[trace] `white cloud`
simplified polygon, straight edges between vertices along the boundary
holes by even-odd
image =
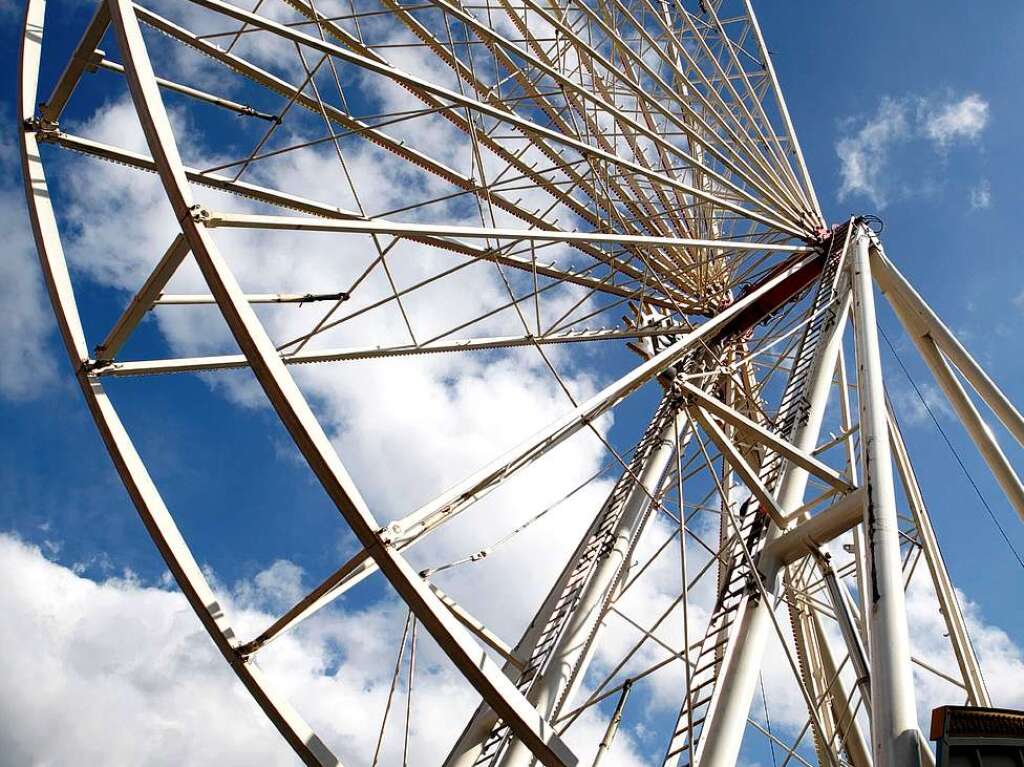
[[[5,180],[0,187],[0,231],[4,232],[4,246],[0,255],[0,330],[0,356],[4,361],[0,366],[0,396],[17,401],[32,399],[41,395],[55,381],[56,365],[49,342],[54,325],[53,316],[49,308],[33,239],[28,224],[23,192],[20,186],[20,168],[17,161],[17,151],[12,144],[5,141],[0,143],[0,173]]]
[[[295,757],[221,659],[180,593],[141,584],[129,578],[94,582],[44,558],[39,550],[0,534],[0,577],[19,586],[0,592],[0,706],[0,750],[6,763],[42,765],[74,763],[136,766],[226,764],[292,765]],[[279,641],[261,655],[261,668],[315,726],[345,763],[368,763],[376,741],[405,611],[386,601],[368,610],[333,611]],[[474,695],[451,669],[440,663],[440,653],[426,641],[420,643],[413,703],[416,714],[410,746],[418,764],[438,764],[474,706]],[[221,591],[227,613],[244,632],[267,625],[271,615],[265,610],[296,577],[295,565],[281,561],[251,580]],[[592,757],[603,726],[596,718],[584,720],[575,735],[584,763]],[[382,764],[401,761],[401,706],[385,739]],[[628,767],[639,764],[628,730],[619,734],[610,764]],[[403,680],[398,692],[403,707],[407,689]]]
[[[95,583],[43,559],[37,551],[0,537],[0,570],[20,586],[0,596],[7,622],[0,630],[4,661],[17,665],[0,683],[10,685],[0,699],[11,711],[9,754],[46,747],[48,761],[122,764],[201,763],[292,763],[291,755],[226,669],[180,595],[124,579]],[[390,519],[422,503],[566,410],[569,402],[532,351],[481,356],[461,355],[292,369],[379,520]],[[359,763],[368,761],[404,614],[395,604],[386,601],[327,613],[270,647],[260,662],[343,758]],[[155,177],[72,157],[65,177],[75,202],[63,211],[71,223],[68,251],[76,271],[103,286],[134,292],[171,239],[175,224]],[[446,590],[507,640],[515,640],[608,487],[601,481],[480,564],[449,572],[442,582]],[[596,440],[584,433],[510,482],[413,553],[417,565],[437,565],[485,546],[595,471],[604,455]],[[373,256],[370,239],[218,232],[217,238],[245,289],[304,292],[348,285]],[[423,678],[417,680],[422,726],[413,733],[417,763],[436,763],[474,705],[474,698],[427,642]],[[407,300],[415,329],[428,336],[498,305],[505,292],[491,265],[475,265]],[[265,626],[273,612],[310,587],[296,563],[277,561],[248,581],[219,588],[244,637]],[[438,182],[370,145],[345,154],[364,203],[371,212],[399,206],[415,192],[437,194]],[[921,127],[906,104],[889,100],[877,121],[851,138],[850,192],[874,190],[890,146]],[[350,207],[329,151],[314,150],[256,168],[251,176],[269,184]],[[233,344],[216,312],[166,309],[152,315],[173,352],[184,355],[232,351]],[[324,336],[322,346],[404,342],[407,330],[393,309],[342,326]],[[621,605],[643,624],[678,591],[678,572],[668,558],[653,569]],[[467,168],[466,138],[439,119],[395,129],[455,167]],[[142,146],[132,108],[122,100],[99,111],[77,131],[128,148]],[[783,725],[799,726],[803,710],[779,647],[769,650],[766,678],[772,707]],[[407,285],[456,262],[449,256],[406,242],[388,256],[397,283]],[[261,312],[274,339],[290,338],[310,326],[319,309],[306,306]],[[601,373],[552,351],[574,393],[585,395],[599,385]],[[610,622],[596,657],[596,667],[607,669],[636,631]],[[572,732],[583,764],[590,760],[602,723],[586,716]],[[678,674],[657,679],[651,709],[662,712],[678,705]],[[227,376],[220,390],[235,403],[262,404],[263,396],[238,376]],[[191,260],[171,284],[173,292],[207,292]],[[175,115],[182,146],[200,156],[205,138],[181,115]],[[358,307],[389,293],[378,269],[350,305]],[[480,324],[475,335],[515,330],[516,315],[505,311]],[[617,738],[617,764],[640,763],[627,729]],[[970,137],[963,119],[939,113],[949,140]],[[456,222],[470,214],[454,203],[420,214]],[[709,587],[695,596],[693,620],[697,627],[713,598]],[[199,198],[211,207],[238,209],[238,201],[202,190]],[[408,94],[392,87],[377,94],[389,108],[407,104]],[[555,316],[576,294],[569,291],[548,301],[545,311]],[[658,634],[672,645],[679,642],[680,615]],[[668,528],[657,524],[641,550],[649,552]],[[30,705],[11,705],[24,690],[32,690]],[[117,226],[110,226],[110,210],[117,209]],[[652,648],[636,664],[656,658]],[[64,738],[44,738],[57,729]]]
[[[986,623],[977,604],[970,602],[958,589],[957,597],[964,611],[972,644],[981,664],[983,675],[995,707],[1024,708],[1024,689],[1019,682],[1024,676],[1024,655],[1021,648],[999,627]],[[924,571],[915,575],[907,594],[908,623],[911,627],[911,642],[914,655],[932,666],[958,677],[958,667],[946,634],[945,622],[938,607],[931,582]],[[917,666],[915,673],[919,717],[925,722],[935,706],[962,703],[964,695],[962,690],[923,668]]]
[[[986,209],[990,207],[992,203],[992,195],[990,182],[986,179],[983,179],[969,189],[968,198],[971,209]]]
[[[840,159],[842,184],[838,193],[841,201],[854,194],[862,194],[870,198],[878,208],[884,207],[886,200],[883,190],[882,174],[886,169],[890,148],[909,135],[908,109],[905,103],[886,97],[881,102],[875,116],[867,121],[854,135],[841,138],[835,146]]]
[[[921,113],[919,117],[925,136],[943,148],[956,140],[973,141],[978,139],[989,121],[989,104],[978,94],[969,94],[959,100],[942,103],[924,102],[921,106]]]
[[[572,405],[533,350],[481,355],[443,355],[292,369],[349,469],[381,522],[407,513],[565,412]],[[67,219],[67,250],[76,273],[127,295],[137,289],[173,236],[174,223],[157,177],[71,156],[62,175],[72,202],[62,210]],[[440,582],[457,600],[506,639],[514,643],[608,488],[606,481],[596,481],[535,527],[469,570],[454,570]],[[381,706],[373,705],[378,683],[365,675],[387,668],[393,659],[357,657],[371,641],[365,631],[384,620],[397,640],[393,606],[344,614],[341,623],[321,622],[325,645],[283,644],[295,651],[294,665],[280,674],[294,702],[330,735],[363,743]],[[444,563],[487,545],[591,475],[605,457],[601,444],[585,431],[509,482],[411,553],[416,567]],[[242,285],[250,291],[319,292],[347,287],[374,255],[368,238],[311,237],[305,239],[239,232],[216,233]],[[405,304],[420,339],[481,314],[506,300],[505,290],[491,264],[476,264],[408,299]],[[369,146],[346,154],[363,202],[370,211],[395,207],[418,189],[425,195],[433,182],[415,169]],[[150,315],[175,354],[207,354],[233,350],[233,343],[217,313],[170,308]],[[306,152],[254,173],[252,177],[323,200],[346,196],[328,169],[336,167],[331,152]],[[232,590],[236,603],[279,608],[309,586],[294,564],[280,562]],[[436,704],[421,707],[445,718],[434,743],[416,746],[426,763],[432,763],[462,725],[474,701],[450,674],[439,678]],[[406,342],[404,322],[391,307],[325,334],[321,346]],[[78,133],[129,148],[140,146],[139,128],[129,103],[115,101],[72,129]],[[397,285],[408,285],[457,262],[451,255],[405,242],[388,254]],[[276,339],[296,336],[315,322],[320,307],[308,306],[261,314]],[[599,382],[593,372],[554,349],[550,355],[577,397],[592,393]],[[263,405],[263,396],[240,376],[227,376],[218,387],[234,402]],[[468,331],[476,335],[523,332],[515,313],[504,311]],[[379,268],[346,306],[360,307],[390,293]],[[207,292],[190,258],[168,288],[173,292]],[[565,290],[542,304],[544,317],[557,317],[579,294]],[[236,199],[200,190],[200,199],[215,209],[238,209]],[[586,737],[582,755],[601,739],[589,718],[579,724]],[[341,730],[329,712],[358,710],[350,730]],[[322,673],[336,663],[339,652],[344,659],[346,683]],[[93,660],[100,667],[127,649],[119,643]],[[171,597],[132,587],[124,598],[129,601],[142,594],[161,600]],[[458,208],[442,208],[431,214],[458,221]],[[251,633],[270,616],[238,624]],[[174,116],[182,136],[193,130],[185,118]],[[202,136],[190,133],[189,147],[203,147]],[[110,226],[110,210],[118,210],[118,226]],[[231,688],[230,679],[222,674],[216,684]],[[430,700],[430,684],[422,687],[424,700]],[[451,141],[447,133],[430,140]],[[356,762],[367,762],[365,748]],[[607,430],[610,418],[596,424]]]
[[[939,419],[949,420],[953,418],[953,411],[943,392],[935,385],[926,381],[917,383],[916,389],[895,375],[890,377],[887,389],[898,417],[910,425],[931,424],[933,415]]]
[[[221,764],[291,765],[295,759],[219,656],[182,596],[175,589],[143,585],[129,575],[96,582],[45,558],[39,549],[0,534],[0,578],[19,587],[0,591],[0,717],[0,749],[13,764],[101,763],[110,765]],[[367,607],[330,610],[281,639],[260,655],[261,668],[347,763],[365,763],[374,746],[405,615],[404,608],[388,599]],[[416,717],[410,744],[419,764],[438,764],[475,704],[473,694],[444,661],[438,649],[425,640],[420,643],[414,698]],[[278,561],[249,580],[217,587],[227,615],[244,636],[267,625],[278,602],[309,586],[294,563]],[[1019,680],[1024,672],[1024,653],[1003,630],[985,622],[977,606],[960,596],[995,706],[1024,707]],[[907,597],[914,654],[931,665],[956,674],[942,619],[921,568]],[[773,727],[780,736],[794,736],[806,719],[806,712],[778,640],[771,639],[762,669]],[[928,671],[915,670],[915,683],[922,722],[933,706],[960,701],[959,690]],[[628,767],[646,762],[662,745],[656,736],[641,746],[628,725],[620,732],[609,764]],[[590,762],[604,723],[592,715],[570,730],[570,742],[585,764]],[[665,675],[664,698],[656,697],[649,714],[663,714],[678,704],[678,675]],[[395,715],[386,737],[383,764],[396,763],[400,750],[402,715]],[[619,632],[610,621],[601,647],[620,643]],[[679,623],[658,634],[667,642],[678,641]],[[643,598],[622,607],[632,616]],[[759,698],[751,715],[764,721]],[[403,706],[406,689],[403,674],[398,693]]]
[[[895,149],[922,143],[939,158],[956,142],[977,143],[989,121],[989,105],[979,94],[970,94],[958,99],[948,94],[943,97],[908,96],[903,98],[883,97],[874,115],[856,117],[844,122],[844,134],[836,141],[836,151],[840,161],[841,185],[838,194],[840,201],[859,194],[866,197],[878,208],[883,208],[896,195],[906,196],[930,189],[934,183],[920,178],[907,183],[899,182],[900,174]]]

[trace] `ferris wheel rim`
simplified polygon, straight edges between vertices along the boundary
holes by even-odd
[[[372,516],[336,456],[332,464],[330,442],[285,368],[285,364],[382,356],[561,343],[563,338],[499,337],[473,344],[456,340],[447,345],[313,351],[282,360],[249,307],[253,297],[244,295],[204,233],[209,228],[239,226],[397,234],[425,237],[467,249],[466,240],[573,241],[587,245],[604,242],[776,252],[792,257],[781,265],[791,272],[769,272],[764,281],[780,280],[821,257],[827,238],[814,225],[813,213],[788,230],[797,244],[636,234],[410,224],[378,218],[363,218],[309,199],[245,182],[225,186],[223,179],[183,166],[138,26],[138,10],[127,0],[101,2],[97,15],[108,13],[119,33],[137,113],[143,118],[154,158],[145,158],[75,137],[54,135],[52,126],[39,122],[35,108],[42,40],[44,0],[27,0],[21,74],[22,159],[29,207],[42,266],[63,339],[87,403],[118,470],[150,534],[196,614],[235,673],[295,751],[308,764],[339,764],[338,759],[289,704],[276,694],[252,660],[259,643],[242,643],[232,632],[212,592],[103,389],[102,378],[183,370],[219,369],[251,365],[315,473],[333,475],[333,500],[349,509],[365,546],[363,559],[353,559],[340,570],[345,578],[370,563],[381,569],[418,620],[428,628],[462,672],[532,752],[548,764],[571,764],[572,755],[554,728],[504,676],[493,661],[483,672],[477,667],[486,654],[446,611],[435,609],[443,600],[423,584],[399,551],[407,535],[440,511],[438,504],[424,507],[385,531]],[[156,170],[184,231],[166,256],[172,260],[196,249],[217,304],[233,313],[228,322],[244,351],[240,356],[162,361],[118,362],[112,351],[121,339],[112,333],[105,344],[110,354],[90,355],[79,318],[56,217],[50,199],[38,145],[49,142],[118,160],[142,170]],[[652,371],[673,356],[653,345],[655,336],[699,337],[765,296],[766,284],[757,283],[707,322],[690,328],[634,330],[608,339],[651,337],[653,352],[637,369],[647,373],[623,388],[656,378]],[[259,216],[205,211],[192,201],[189,182],[246,194],[317,218]],[[588,425],[599,412],[582,406],[576,411],[577,426]],[[797,189],[802,185],[796,174],[807,170],[797,143],[798,168],[789,168]],[[254,14],[232,7],[228,14],[247,23],[255,21]],[[805,201],[820,212],[808,175]],[[221,0],[195,0],[201,7],[225,9]],[[776,95],[787,123],[790,119],[780,92]],[[680,308],[666,290],[662,302]],[[587,274],[574,274],[578,284],[586,284]],[[810,324],[818,315],[807,312],[802,321]],[[180,304],[198,298],[177,295]],[[597,340],[593,334],[568,340]],[[299,294],[278,301],[310,298]]]
[[[311,764],[337,764],[337,759],[288,703],[274,692],[258,668],[239,655],[240,644],[229,627],[207,582],[156,489],[97,376],[89,376],[91,361],[79,320],[55,214],[49,202],[36,131],[22,131],[22,150],[28,200],[43,269],[65,343],[91,413],[121,476],[153,540],[200,621],[248,691],[303,760]],[[44,0],[27,0],[22,53],[21,91],[22,117],[26,125],[36,119],[35,105],[43,31]],[[166,193],[186,226],[194,211],[185,201],[180,165],[176,160],[175,139],[165,118],[147,125],[155,159],[150,161],[161,176]],[[128,71],[138,80],[134,87],[150,92],[142,100],[153,99],[157,86],[144,49],[132,50],[142,42],[140,38],[123,44]],[[135,13],[130,3],[100,3],[96,19],[106,14],[124,36],[124,23],[133,23]],[[813,249],[806,246],[770,246],[766,249],[808,254]],[[762,249],[766,246],[736,242],[729,247]],[[692,244],[698,241],[676,239],[679,244]],[[298,206],[309,208],[304,201],[294,200]],[[723,244],[699,241],[702,246]],[[565,751],[556,758],[566,762]],[[600,237],[583,235],[582,240]]]

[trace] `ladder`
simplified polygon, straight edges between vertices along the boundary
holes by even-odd
[[[642,470],[668,422],[676,417],[678,402],[674,396],[664,396],[648,427],[638,443],[626,470],[621,474],[572,564],[568,577],[563,579],[562,588],[554,607],[537,637],[517,683],[519,690],[527,697],[535,681],[545,669],[560,636],[573,613],[597,565],[614,544],[615,532],[626,502],[635,486]],[[499,719],[491,728],[473,767],[495,764],[509,742],[510,729]]]
[[[686,662],[691,664],[690,685],[683,700],[663,762],[664,767],[690,767],[714,698],[719,672],[727,646],[733,638],[730,629],[751,597],[760,598],[752,578],[760,577],[750,570],[749,561],[755,561],[765,542],[769,520],[752,497],[744,502],[736,516],[739,529],[731,535],[725,547],[726,575],[723,580],[703,639],[687,648]],[[804,331],[775,422],[770,428],[782,439],[792,439],[798,427],[806,423],[808,414],[807,384],[817,355],[819,342],[835,322],[840,266],[845,229],[838,229],[833,234],[811,306],[812,318]],[[760,479],[769,490],[776,490],[782,474],[783,458],[774,452],[761,468]],[[682,762],[683,754],[689,755],[688,761]],[[693,657],[689,650],[697,650]]]

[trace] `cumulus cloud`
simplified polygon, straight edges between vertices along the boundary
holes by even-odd
[[[989,121],[989,104],[980,94],[969,94],[960,98],[948,94],[942,97],[909,96],[901,98],[883,96],[873,115],[850,118],[843,123],[843,133],[836,143],[836,152],[839,158],[841,183],[838,195],[840,201],[858,195],[866,197],[878,208],[882,208],[896,195],[906,196],[927,188],[933,183],[925,179],[901,182],[895,154],[896,149],[924,145],[936,160],[940,158],[956,143],[978,143]]]
[[[873,117],[869,119],[852,135],[841,138],[835,147],[841,162],[841,185],[838,197],[842,200],[853,194],[865,194],[879,207],[884,206],[885,200],[881,190],[882,184],[882,174],[885,169],[891,147],[909,134],[909,121],[907,104],[885,96]]]
[[[564,413],[572,404],[534,351],[451,355],[292,369],[345,462],[382,522],[410,511]],[[156,177],[81,158],[68,158],[62,175],[67,251],[75,274],[128,297],[144,280],[175,233],[175,224]],[[447,592],[510,642],[515,641],[593,512],[608,491],[607,481],[598,479],[545,519],[462,576],[457,570],[440,579]],[[280,652],[296,651],[294,665],[279,673],[289,694],[320,730],[361,741],[359,762],[367,762],[366,740],[382,707],[370,705],[375,682],[356,667],[386,669],[395,660],[359,655],[374,633],[397,635],[394,605],[346,613],[342,624],[321,621],[322,645],[284,643]],[[597,470],[605,456],[601,443],[585,431],[508,483],[410,554],[417,566],[441,564],[485,546],[561,496]],[[301,244],[289,237],[231,232],[216,235],[242,285],[251,292],[317,292],[349,286],[375,255],[369,238],[336,238],[311,236]],[[404,307],[421,340],[485,314],[467,332],[477,335],[523,332],[514,311],[488,312],[507,301],[507,291],[492,264],[476,264],[407,298]],[[348,167],[360,182],[360,202],[372,211],[398,206],[413,189],[428,195],[430,181],[414,168],[371,147],[347,153]],[[311,587],[295,564],[280,561],[247,582],[228,586],[228,595],[240,612],[239,629],[249,636],[266,626],[270,608],[280,610]],[[337,168],[331,152],[307,152],[250,173],[253,179],[352,207],[354,201],[325,168]],[[173,354],[188,355],[233,352],[233,342],[215,311],[168,310],[150,315]],[[429,682],[423,684],[422,726],[434,729],[445,749],[475,703],[455,675],[445,672],[432,699]],[[392,304],[324,334],[313,343],[330,346],[408,342],[405,320]],[[109,103],[84,120],[66,120],[73,132],[132,149],[142,149],[142,140],[131,105],[123,100]],[[404,241],[389,251],[390,273],[399,287],[413,284],[459,262],[452,256]],[[314,324],[321,308],[305,306],[261,314],[269,332],[278,340],[297,336]],[[141,597],[181,610],[185,604],[175,596],[129,583],[76,581],[88,595],[99,591],[129,602]],[[578,398],[594,392],[600,377],[554,350],[548,355],[563,371],[563,381]],[[345,310],[357,312],[390,295],[390,285],[378,267],[366,279]],[[214,385],[232,402],[265,407],[261,393],[237,375]],[[583,298],[577,290],[552,291],[539,308],[544,322],[552,321]],[[169,292],[207,292],[191,258],[174,277]],[[204,142],[184,114],[171,115],[186,146],[203,148]],[[318,677],[338,664],[343,656],[348,699]],[[601,739],[589,717],[580,723],[583,755]],[[200,199],[215,209],[239,209],[238,200],[203,191]],[[99,668],[128,649],[121,642],[96,653]],[[466,214],[456,205],[424,213],[454,222]],[[355,710],[350,730],[339,730],[330,712]],[[425,763],[438,762],[442,745],[416,745]],[[205,707],[175,731],[186,732],[212,713]],[[194,151],[188,162],[210,165],[218,160]],[[110,226],[110,210],[118,210],[118,227]],[[612,422],[607,416],[595,425],[604,432]],[[443,726],[433,727],[432,717],[444,717]],[[185,705],[178,697],[164,709]],[[452,143],[444,132],[433,141]],[[629,755],[628,736],[619,748]],[[153,649],[171,641],[157,638]]]
[[[7,621],[0,631],[8,690],[1,696],[12,721],[6,750],[39,761],[127,764],[291,762],[291,755],[233,679],[179,594],[130,579],[91,581],[11,538],[0,538],[0,574],[23,585],[0,596]],[[569,401],[534,351],[463,355],[292,369],[380,522],[408,512],[566,411]],[[259,662],[345,760],[369,761],[405,612],[388,598],[328,611],[269,647]],[[66,168],[68,252],[77,274],[126,296],[138,288],[172,238],[176,226],[155,177],[72,157]],[[588,520],[608,492],[608,481],[599,481],[479,564],[446,572],[439,583],[462,604],[511,643],[515,641]],[[599,442],[585,432],[508,483],[413,552],[417,566],[445,563],[487,545],[594,473],[606,456]],[[249,292],[307,292],[348,287],[376,255],[369,237],[292,236],[218,231],[215,235],[243,287]],[[245,178],[351,208],[394,210],[413,196],[441,196],[438,181],[368,144],[346,152],[347,167],[359,182],[359,201],[343,184],[332,153],[321,148],[259,164]],[[492,310],[508,298],[502,281],[490,264],[476,264],[407,298],[404,308],[419,338],[432,337]],[[426,641],[417,690],[418,725],[412,734],[417,763],[436,764],[476,703],[473,695]],[[248,580],[218,586],[240,635],[252,636],[311,585],[300,563],[279,560]],[[909,131],[923,131],[935,147],[970,139],[970,114],[935,112],[933,137],[920,115],[893,101],[883,122],[850,145],[865,185],[877,180],[885,151]],[[234,352],[233,343],[216,311],[162,309],[150,316],[173,355]],[[409,341],[404,315],[393,305],[343,323],[314,341],[322,347]],[[660,559],[618,605],[643,626],[667,608],[678,591],[678,561]],[[130,149],[143,146],[131,105],[123,100],[110,103],[83,121],[65,120],[76,132]],[[453,167],[467,168],[466,138],[436,117],[395,127],[396,136],[429,150]],[[403,241],[388,254],[394,284],[407,287],[459,262],[450,255]],[[765,684],[782,726],[799,727],[803,709],[779,647],[769,650]],[[317,306],[261,309],[261,317],[275,340],[294,338],[318,319]],[[595,675],[608,670],[638,636],[628,622],[610,618],[595,658]],[[552,350],[551,357],[576,397],[592,393],[608,373]],[[172,115],[189,163],[205,168],[222,160],[206,148],[205,135],[180,112]],[[679,706],[679,663],[654,680],[648,711],[662,715]],[[390,279],[376,267],[344,310],[355,313],[390,295]],[[590,712],[569,733],[583,764],[591,760],[603,724]],[[216,387],[231,403],[265,407],[261,393],[246,378],[227,376]],[[469,326],[473,335],[523,332],[515,312],[505,309]],[[414,213],[416,220],[472,221],[477,212],[457,201]],[[190,259],[174,278],[170,292],[205,293],[204,282]],[[625,729],[616,741],[616,764],[639,764],[638,730]],[[368,88],[384,110],[417,106],[401,88]],[[712,575],[694,595],[691,616],[695,633],[713,603]],[[568,287],[545,299],[541,312],[553,319],[582,297]],[[202,189],[199,198],[213,209],[252,210],[256,207]],[[668,646],[678,645],[682,618],[676,610],[656,634]],[[672,529],[656,521],[636,557],[641,562]],[[656,661],[665,651],[649,643],[630,669]],[[411,70],[426,66],[418,55],[396,53]],[[282,130],[283,144],[320,135]],[[272,67],[274,51],[245,50]],[[387,763],[397,761],[398,740],[389,738]],[[23,690],[33,690],[30,705],[17,703]],[[702,555],[691,545],[691,561],[699,568]],[[496,159],[484,153],[484,168],[498,167]],[[67,734],[59,740],[44,736],[55,729]]]
[[[15,764],[101,763],[111,765],[218,764],[293,764],[292,754],[226,666],[180,594],[169,585],[142,584],[129,574],[96,582],[46,558],[41,551],[8,535],[0,535],[0,577],[20,587],[0,592],[4,621],[0,626],[0,749]],[[384,600],[371,606],[331,609],[277,641],[260,656],[260,665],[274,686],[286,694],[346,763],[366,763],[375,746],[406,610],[394,601]],[[438,764],[475,704],[475,696],[421,632],[413,703],[416,713],[410,737],[417,764]],[[308,585],[299,566],[280,560],[247,580],[217,586],[226,614],[244,635],[267,625],[280,604]],[[1024,673],[1024,653],[1003,630],[985,621],[978,607],[959,594],[994,702],[999,706],[1024,707],[1024,694],[1017,682]],[[945,637],[945,625],[922,567],[907,595],[914,656],[935,667],[951,671],[957,667]],[[772,725],[777,734],[795,736],[806,720],[806,712],[779,642],[773,638],[768,648],[762,672]],[[627,726],[620,732],[608,763],[625,767],[646,763],[664,747],[657,738],[641,744],[644,731]],[[914,674],[922,722],[933,706],[960,700],[960,690],[920,666]],[[604,722],[590,714],[569,730],[570,742],[585,765],[591,761]],[[381,763],[399,762],[404,714],[395,712],[390,719]],[[681,674],[671,674],[647,714],[656,715],[678,705]],[[601,644],[612,658],[618,644],[639,636],[618,631],[611,621]],[[403,669],[397,693],[403,713],[407,688]],[[679,623],[658,636],[667,642],[677,641]],[[764,723],[760,700],[755,701],[752,716]],[[635,616],[638,601],[620,608]],[[697,610],[708,607],[698,593]]]
[[[39,550],[7,535],[0,535],[0,576],[20,587],[0,592],[4,620],[0,626],[0,752],[10,764],[93,764],[146,766],[192,764],[294,765],[294,756],[222,660],[180,593],[125,577],[95,582],[45,558]],[[398,636],[405,618],[404,608],[387,601],[368,610],[336,610],[280,640],[259,657],[261,668],[323,735],[345,764],[370,762],[390,685]],[[438,764],[475,704],[473,693],[428,642],[420,642],[413,701],[416,713],[409,743],[417,764]],[[272,617],[267,608],[295,583],[296,566],[280,561],[250,580],[221,588],[225,610],[243,631],[265,626]],[[583,721],[573,738],[582,758],[591,760],[604,725],[595,718]],[[390,716],[381,764],[401,763],[402,715]],[[629,767],[640,764],[628,731],[618,737],[609,763]],[[397,691],[403,712],[407,689],[403,678]]]
[[[974,141],[978,139],[989,121],[989,105],[979,94],[969,94],[960,100],[937,103],[925,100],[919,106],[919,120],[926,137],[941,147],[945,147],[957,140]]]

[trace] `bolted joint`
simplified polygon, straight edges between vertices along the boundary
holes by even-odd
[[[193,221],[196,223],[205,225],[212,217],[210,211],[199,203],[189,206],[189,213]]]
[[[27,132],[36,133],[39,139],[44,141],[52,138],[60,133],[59,125],[57,121],[48,120],[38,116],[27,118],[23,121],[23,129]]]
[[[397,522],[393,522],[377,530],[377,534],[382,544],[386,547],[392,547],[402,532],[401,525]]]
[[[343,291],[333,293],[318,294],[308,293],[303,295],[299,302],[300,307],[306,303],[325,301],[329,300],[343,302],[349,300],[350,294]]]
[[[79,371],[87,375],[112,365],[114,364],[114,360],[104,359],[88,359],[82,361]]]
[[[244,663],[248,663],[252,656],[261,649],[264,643],[259,637],[244,644],[240,645],[235,648],[235,652],[238,658]]]
[[[684,381],[683,374],[677,373],[667,385],[668,392],[671,397],[671,408],[676,412],[687,409],[694,404],[694,396],[684,389],[682,385]]]

